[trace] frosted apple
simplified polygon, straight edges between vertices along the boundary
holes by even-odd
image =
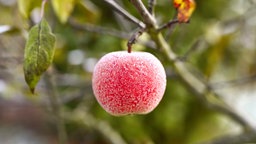
[[[161,63],[156,57],[149,53],[145,52],[133,52],[129,53],[126,51],[119,51],[115,52],[112,52],[105,55],[99,60],[95,67],[93,72],[92,83],[93,91],[96,98],[100,105],[109,113],[116,116],[119,116],[131,114],[146,114],[154,110],[161,100],[164,94],[166,86],[166,74],[164,68]]]

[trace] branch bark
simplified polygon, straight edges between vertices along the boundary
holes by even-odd
[[[186,66],[182,61],[177,60],[177,55],[173,52],[171,48],[162,35],[158,30],[158,26],[156,22],[156,20],[148,11],[145,7],[141,0],[130,0],[131,2],[138,11],[142,17],[144,22],[145,22],[147,27],[145,28],[149,29],[148,32],[152,39],[156,44],[157,46],[171,63],[175,69],[177,73],[183,82],[191,89],[192,89],[195,94],[200,101],[208,107],[219,112],[224,114],[230,117],[235,121],[244,127],[245,130],[252,130],[254,129],[247,120],[242,117],[234,111],[229,107],[221,100],[219,95],[211,89],[209,87],[207,83],[205,83],[194,75]]]
[[[173,25],[178,23],[180,22],[176,19],[172,19],[174,20],[171,20],[158,28],[158,30],[159,32],[164,29],[172,27]]]
[[[154,27],[156,30],[157,26],[156,28],[157,25],[156,24],[156,20],[150,13],[146,8],[142,1],[140,0],[130,0],[130,1],[135,7],[142,17],[144,23],[145,23],[147,27]]]
[[[128,12],[125,10],[113,0],[103,0],[108,4],[113,8],[114,8],[115,11],[119,13],[119,14],[123,16],[128,20],[134,23],[140,27],[141,28],[145,28],[145,24],[144,23],[133,16]]]
[[[210,108],[223,114],[229,116],[233,120],[239,124],[244,127],[244,133],[236,136],[230,136],[221,138],[208,143],[209,144],[223,144],[221,143],[230,144],[235,142],[237,143],[250,142],[255,141],[255,137],[256,135],[253,126],[244,118],[231,108],[222,100],[220,95],[215,92],[203,78],[199,77],[192,73],[184,62],[180,61],[178,56],[173,52],[170,46],[164,38],[161,32],[162,28],[163,27],[159,27],[154,16],[148,11],[144,5],[141,0],[129,0],[134,6],[140,14],[145,24],[145,28],[148,33],[151,37],[155,44],[166,58],[172,65],[174,67],[177,74],[184,83],[186,85],[194,92],[196,97],[201,101],[201,103]],[[168,23],[167,25],[163,26],[164,28],[168,27]],[[119,12],[123,15],[125,15],[122,11]],[[170,22],[169,25],[173,24],[173,22]]]
[[[154,17],[155,13],[154,15],[155,8],[156,0],[148,0],[148,9],[149,13],[153,15]]]

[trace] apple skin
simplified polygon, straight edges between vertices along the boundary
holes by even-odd
[[[92,80],[92,86],[94,94],[97,100],[104,110],[110,114],[116,116],[122,116],[132,114],[146,114],[154,110],[161,100],[164,94],[166,87],[166,74],[163,66],[159,60],[154,56],[147,52],[133,52],[129,53],[126,51],[119,51],[115,52],[112,52],[105,55],[99,60],[95,66],[93,73]]]

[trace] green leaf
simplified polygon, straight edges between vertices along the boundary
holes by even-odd
[[[66,22],[70,15],[73,10],[75,4],[75,0],[51,0],[53,7],[54,11],[61,22],[62,23],[66,23]]]
[[[40,77],[47,69],[51,64],[53,59],[55,48],[54,50],[55,41],[55,37],[52,33],[50,28],[46,20],[43,19],[40,23],[31,28],[25,49],[24,62],[24,66],[23,64],[25,79],[32,93],[34,93],[34,90],[40,78]]]

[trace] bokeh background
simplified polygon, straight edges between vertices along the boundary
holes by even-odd
[[[49,0],[45,8],[45,16],[57,38],[53,65],[49,68],[50,74],[42,77],[36,89],[36,94],[32,95],[24,80],[23,69],[23,61],[24,49],[29,30],[40,18],[40,9],[41,1],[21,0],[0,0],[0,144],[58,144],[59,123],[64,123],[68,139],[68,144],[108,144],[112,143],[147,144],[197,144],[207,142],[226,135],[233,135],[241,133],[243,128],[229,117],[205,106],[194,94],[190,89],[185,86],[177,76],[170,63],[166,61],[159,50],[143,45],[150,40],[147,34],[140,36],[139,43],[134,46],[135,50],[152,52],[163,64],[166,70],[168,78],[166,92],[159,106],[152,113],[145,115],[137,115],[118,117],[111,116],[102,109],[94,98],[91,86],[91,78],[94,65],[100,57],[109,52],[126,49],[126,42],[137,27],[113,11],[111,7],[101,0],[52,0],[59,5],[65,5],[66,9],[61,9],[56,12],[53,7],[53,3]],[[192,71],[199,77],[205,78],[211,87],[222,96],[221,98],[240,115],[246,119],[250,124],[256,128],[256,0],[251,0],[196,0],[197,8],[188,24],[178,24],[174,27],[163,31],[164,36],[177,54],[190,66]],[[173,18],[175,13],[171,0],[158,0],[156,7],[156,17],[159,25],[163,24]],[[140,19],[139,14],[128,0],[115,0],[119,4],[133,15]],[[51,103],[51,98],[53,93],[57,95],[60,102],[56,109]],[[56,112],[61,112],[63,116],[62,120],[56,118]],[[50,76],[54,85],[49,85],[46,79]],[[24,11],[25,5],[30,5],[29,11]]]

